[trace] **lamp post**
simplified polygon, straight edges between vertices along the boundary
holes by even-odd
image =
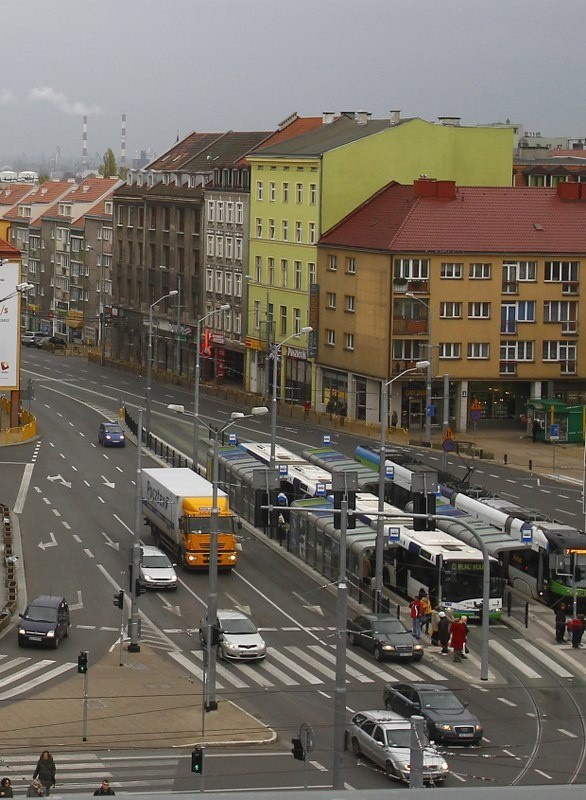
[[[206,711],[217,710],[216,689],[216,651],[212,644],[212,632],[217,623],[218,542],[219,522],[218,492],[219,454],[219,442],[223,433],[230,427],[240,420],[269,413],[268,407],[261,406],[252,408],[250,413],[232,412],[230,420],[219,429],[215,429],[202,420],[201,422],[213,436],[214,442],[212,477],[212,505],[210,521],[210,538],[209,583],[206,619],[208,668],[204,696],[204,706]],[[189,415],[183,405],[172,404],[167,406],[169,410]]]
[[[151,395],[152,373],[152,339],[153,317],[153,310],[156,305],[169,297],[174,296],[178,294],[177,290],[172,290],[155,301],[149,306],[148,340],[147,361],[147,374],[146,397],[146,414],[145,425],[147,444],[148,442],[148,437],[151,431]]]
[[[430,412],[432,404],[432,338],[432,317],[431,308],[429,304],[412,292],[406,292],[405,296],[415,300],[427,308],[428,312],[428,363],[426,379],[425,406],[425,436],[424,445],[431,448],[431,414]]]
[[[223,304],[202,317],[197,321],[196,338],[196,354],[194,384],[194,412],[193,447],[192,458],[193,462],[192,467],[195,472],[198,472],[199,425],[199,408],[200,386],[200,372],[201,338],[201,324],[218,312],[221,311],[226,311],[230,309],[230,304]]]
[[[416,362],[416,366],[405,370],[387,381],[381,383],[381,397],[380,401],[381,407],[381,430],[379,460],[378,496],[378,507],[379,515],[377,519],[377,529],[375,555],[375,590],[374,609],[377,613],[381,610],[382,588],[383,588],[382,571],[384,548],[384,517],[382,513],[384,511],[386,466],[386,431],[388,424],[388,387],[397,380],[408,374],[415,373],[422,369],[429,368],[431,362],[424,360]]]
[[[270,469],[275,470],[276,452],[276,433],[277,411],[277,391],[278,359],[284,344],[295,338],[299,339],[302,334],[311,333],[313,329],[311,326],[304,326],[300,331],[289,336],[279,343],[275,343],[272,348],[273,366],[272,396],[271,407],[271,428],[270,451]]]
[[[25,294],[34,288],[34,284],[25,282],[25,283],[18,284],[15,286],[15,290],[8,295],[2,298],[0,298],[0,302],[4,302],[17,296]]]

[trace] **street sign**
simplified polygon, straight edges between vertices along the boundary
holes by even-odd
[[[317,482],[316,485],[316,496],[320,496],[321,497],[326,496],[326,491],[327,487],[325,482]]]
[[[456,449],[456,445],[453,439],[444,439],[442,443],[442,448],[443,452],[447,452],[446,453],[454,451]]]
[[[394,467],[393,465],[389,465],[387,464],[385,468],[385,477],[388,479],[394,479]]]
[[[327,434],[324,434],[323,437],[323,444],[326,445],[330,445],[331,443],[331,435]]]
[[[445,440],[453,440],[454,438],[454,434],[451,428],[447,427],[443,434],[444,441]]]
[[[312,728],[309,724],[304,722],[300,725],[299,732],[299,737],[301,740],[303,745],[303,749],[306,754],[313,752],[315,741],[314,732]]]
[[[551,441],[555,441],[559,440],[560,436],[559,426],[558,422],[550,425],[549,432],[549,437]]]
[[[435,416],[435,405],[432,404],[426,407],[426,415],[431,418]]]
[[[524,523],[521,528],[521,542],[531,544],[533,540],[533,527],[531,523]]]
[[[400,526],[388,526],[388,538],[390,542],[399,541],[400,537]]]
[[[278,466],[279,476],[284,477],[288,476],[288,465],[286,464],[279,464]]]
[[[237,437],[235,433],[230,433],[229,436],[229,444],[232,445],[236,445],[237,443]]]
[[[480,408],[476,408],[472,407],[470,411],[470,417],[473,422],[476,422],[480,420],[482,416],[482,411]]]

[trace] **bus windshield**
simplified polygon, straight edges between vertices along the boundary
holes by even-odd
[[[483,561],[462,561],[444,562],[443,577],[443,588],[446,597],[455,602],[472,598],[481,598],[483,594]],[[490,568],[490,597],[497,598],[502,597],[502,579],[499,565],[491,561]]]

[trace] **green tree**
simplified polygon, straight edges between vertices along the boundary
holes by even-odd
[[[128,167],[122,165],[119,169],[119,177],[123,180],[125,181],[127,177],[128,171]]]
[[[107,178],[113,177],[118,175],[118,170],[115,155],[110,147],[103,156],[103,163],[99,169],[99,174],[104,177]]]
[[[48,174],[44,173],[39,173],[38,180],[39,185],[40,185],[49,180],[50,180],[50,178]]]

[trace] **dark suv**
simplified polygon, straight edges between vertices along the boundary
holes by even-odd
[[[18,629],[18,642],[19,646],[31,643],[36,643],[50,646],[57,649],[62,638],[68,637],[70,622],[70,612],[67,602],[64,597],[45,595],[41,595],[29,604],[24,613],[20,613],[21,623]]]

